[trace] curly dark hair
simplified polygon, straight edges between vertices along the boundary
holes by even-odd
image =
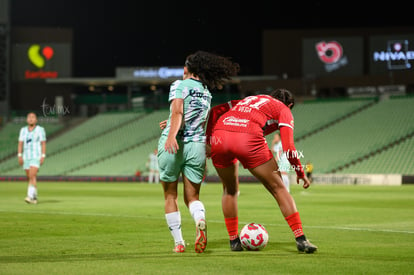
[[[287,106],[289,107],[289,104],[293,104],[290,107],[292,110],[295,104],[295,100],[293,95],[289,90],[281,88],[278,89],[274,90],[269,94],[272,96],[272,97],[281,101]]]
[[[231,80],[231,77],[237,75],[240,69],[239,63],[232,62],[230,58],[207,52],[203,51],[198,51],[194,53],[189,55],[188,55],[186,59],[185,64],[189,72],[200,78],[201,82],[205,85],[210,89],[216,88],[221,89],[223,85],[226,81]]]

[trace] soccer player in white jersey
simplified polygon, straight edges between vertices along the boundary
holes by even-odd
[[[32,112],[27,114],[27,125],[21,128],[18,140],[18,161],[25,171],[28,179],[28,185],[27,194],[25,201],[30,204],[36,204],[38,195],[37,188],[37,175],[39,168],[43,163],[46,156],[46,134],[44,128],[38,125],[37,124],[37,115]]]
[[[290,191],[290,183],[288,173],[291,167],[291,166],[287,158],[285,152],[284,154],[281,140],[280,135],[277,131],[274,136],[271,146],[271,150],[278,164],[279,170],[281,174],[283,182],[289,193]]]
[[[181,253],[185,251],[185,242],[182,235],[181,224],[181,216],[177,201],[177,184],[181,174],[184,185],[184,201],[189,210],[191,215],[195,222],[196,228],[195,251],[200,254],[205,250],[207,243],[207,228],[204,204],[199,200],[199,193],[205,172],[206,163],[205,132],[205,126],[211,105],[211,96],[210,89],[219,88],[232,76],[236,75],[239,70],[239,65],[228,58],[202,51],[198,51],[187,57],[185,62],[183,80],[176,80],[170,87],[169,99],[170,105],[170,112],[168,120],[161,122],[160,126],[163,130],[158,145],[158,160],[160,171],[160,180],[164,189],[165,211],[165,216],[167,224],[175,243],[174,252]]]
[[[158,154],[158,150],[156,147],[153,152],[149,155],[148,161],[147,163],[149,171],[148,179],[148,183],[159,183],[159,172],[158,159],[157,152]]]

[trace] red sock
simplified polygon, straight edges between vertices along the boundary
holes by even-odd
[[[285,219],[293,232],[296,238],[301,236],[304,235],[302,228],[302,225],[301,220],[299,214],[299,212],[295,212],[295,213],[285,218]]]
[[[238,217],[233,217],[231,218],[225,218],[225,223],[228,233],[230,240],[233,240],[237,238],[238,236]]]

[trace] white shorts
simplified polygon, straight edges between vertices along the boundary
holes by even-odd
[[[30,167],[35,167],[39,168],[40,166],[40,159],[24,159],[23,162],[23,169],[26,170],[30,169]]]

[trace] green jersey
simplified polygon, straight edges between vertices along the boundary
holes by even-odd
[[[184,80],[177,80],[171,84],[170,88],[169,99],[170,103],[174,99],[180,98],[184,100],[182,124],[176,138],[185,142],[189,141],[200,142],[205,142],[206,138],[205,133],[205,126],[208,114],[211,107],[211,100],[212,96],[210,92],[200,81],[191,78]],[[171,112],[165,129],[163,130],[162,135],[168,135],[170,128]]]
[[[35,128],[30,131],[29,130],[28,126],[23,127],[21,128],[18,140],[22,142],[23,142],[23,159],[40,159],[41,157],[41,142],[46,141],[46,136],[44,128],[36,124]]]

